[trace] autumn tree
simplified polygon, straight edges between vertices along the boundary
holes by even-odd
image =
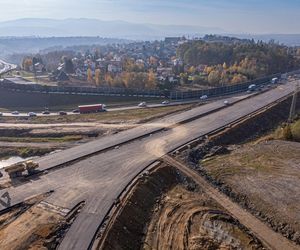
[[[91,83],[93,82],[93,74],[91,69],[89,68],[88,67],[87,74],[87,81]]]
[[[156,80],[156,76],[154,72],[151,70],[148,74],[148,80],[146,86],[146,88],[151,89],[155,89],[157,84]]]
[[[95,82],[97,86],[99,86],[101,82],[101,70],[100,69],[96,69],[95,72]]]
[[[105,81],[108,85],[112,86],[113,84],[113,77],[108,73],[106,73],[105,76]]]
[[[26,71],[30,71],[30,67],[34,64],[33,63],[31,58],[24,58],[22,64],[22,68]]]
[[[208,80],[209,84],[213,85],[217,85],[220,81],[221,77],[221,73],[217,70],[213,70],[209,73],[208,78]]]

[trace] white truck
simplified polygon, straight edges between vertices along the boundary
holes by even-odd
[[[276,78],[272,78],[271,83],[273,84],[277,84],[279,80],[277,77]]]

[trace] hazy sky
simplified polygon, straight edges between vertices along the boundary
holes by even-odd
[[[230,32],[257,33],[300,33],[300,0],[77,0],[76,0],[0,0],[0,19],[1,21],[32,17],[41,18],[55,18],[59,19],[70,18],[95,18],[105,20],[122,20],[139,23],[181,24],[188,24],[211,27],[218,27]]]

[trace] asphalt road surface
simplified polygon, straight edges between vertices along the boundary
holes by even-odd
[[[88,248],[98,228],[113,205],[115,200],[129,183],[142,171],[159,158],[188,142],[228,124],[265,106],[266,106],[294,91],[294,84],[290,83],[248,99],[243,100],[232,105],[181,125],[165,130],[166,124],[172,124],[205,114],[209,111],[219,108],[223,104],[222,100],[205,105],[180,114],[168,117],[154,125],[143,125],[137,128],[131,129],[112,136],[108,136],[93,142],[41,158],[38,162],[44,170],[88,154],[110,147],[110,149],[75,162],[67,166],[53,170],[42,176],[38,176],[26,183],[1,190],[0,196],[8,191],[11,206],[32,196],[53,190],[53,194],[46,199],[48,203],[65,208],[71,209],[80,202],[85,201],[85,205],[67,233],[58,249],[75,249],[82,250]],[[124,144],[118,147],[113,146],[146,134],[148,135]]]
[[[168,103],[170,104],[155,103],[147,104],[147,107],[138,107],[138,105],[133,106],[111,107],[107,107],[107,111],[109,112],[114,111],[122,111],[139,109],[150,108],[154,108],[170,106],[177,106],[186,104],[199,103],[204,103],[213,101],[221,99],[223,99],[226,97],[215,97],[213,98],[209,98],[205,100],[201,100],[197,99],[182,101],[175,101]],[[28,112],[21,112],[17,115],[10,112],[2,112],[2,116],[5,117],[29,117]],[[58,112],[50,112],[50,114],[43,114],[43,110],[38,112],[33,112],[39,117],[56,116],[60,116]],[[241,93],[243,94],[228,95],[227,98],[235,97],[240,95],[244,97],[245,93]],[[81,114],[77,113],[66,111],[67,115],[79,115]]]

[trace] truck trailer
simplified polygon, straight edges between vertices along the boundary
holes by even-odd
[[[106,110],[105,105],[103,104],[95,104],[93,105],[84,105],[78,106],[79,112],[81,114],[94,113],[101,112],[105,112]]]

